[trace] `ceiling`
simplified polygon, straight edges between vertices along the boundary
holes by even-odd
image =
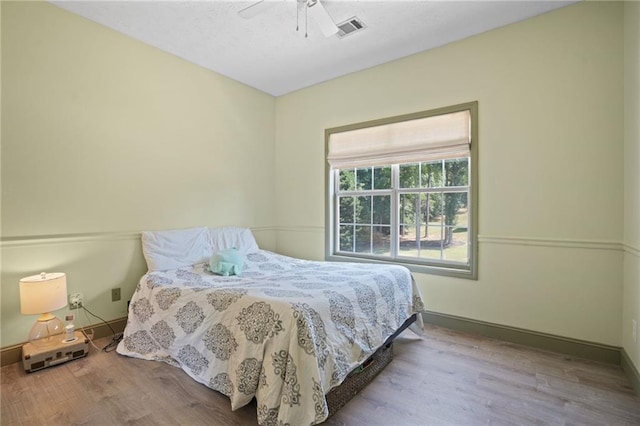
[[[264,0],[270,4],[258,6],[261,12],[249,20],[238,15],[239,11],[254,3],[250,1],[112,1],[84,0],[80,1],[50,1],[55,5],[182,58],[275,96],[281,95],[325,81],[449,43],[495,28],[526,19],[575,2],[571,1],[482,1],[365,1],[321,0],[323,6],[337,24],[356,15],[365,25],[365,29],[342,38],[336,35],[326,38],[315,21],[308,19],[308,37],[305,37],[305,7],[294,0]],[[297,11],[301,30],[296,31]]]

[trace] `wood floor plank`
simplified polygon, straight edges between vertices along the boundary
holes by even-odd
[[[407,330],[394,343],[394,360],[358,395],[325,423],[332,426],[420,425],[566,425],[577,424],[640,425],[640,398],[636,396],[620,367],[530,348],[502,341],[427,325],[422,339]],[[255,402],[232,412],[228,398],[196,382],[181,370],[168,364],[123,357],[114,352],[104,353],[91,348],[88,357],[29,374],[24,373],[21,364],[12,364],[1,368],[0,389],[0,424],[5,425],[203,425],[240,426],[257,424]],[[109,342],[108,338],[97,341],[99,347]]]

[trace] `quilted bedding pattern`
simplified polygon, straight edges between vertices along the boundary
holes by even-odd
[[[117,351],[121,354],[144,359],[163,361],[181,368],[195,380],[228,396],[233,410],[243,406],[255,397],[257,402],[257,420],[260,425],[311,425],[323,422],[329,416],[324,394],[344,380],[350,371],[367,358],[414,313],[424,310],[422,299],[409,271],[405,267],[367,264],[318,262],[295,259],[266,251],[247,254],[244,271],[241,276],[219,276],[209,273],[205,264],[163,272],[155,271],[142,277],[131,300],[127,326]]]

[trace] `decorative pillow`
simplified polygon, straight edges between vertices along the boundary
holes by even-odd
[[[210,240],[211,254],[215,254],[221,250],[232,248],[236,248],[242,255],[246,255],[250,253],[258,252],[259,248],[250,229],[238,227],[220,227],[216,228],[209,228],[209,236]]]
[[[223,249],[212,255],[209,264],[209,270],[213,273],[225,276],[232,275],[240,275],[243,269],[244,264],[243,255],[235,248],[231,248],[229,249]]]
[[[210,252],[208,230],[204,227],[175,230],[147,232],[142,232],[142,247],[144,255],[149,271],[175,269],[200,263],[205,263],[209,257]]]

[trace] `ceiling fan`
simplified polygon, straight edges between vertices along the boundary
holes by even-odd
[[[296,4],[298,15],[301,8],[304,8],[305,18],[305,37],[309,36],[306,29],[307,17],[310,17],[318,26],[325,37],[329,37],[337,33],[339,29],[331,17],[322,4],[320,0],[296,0]],[[260,0],[239,11],[238,14],[245,19],[251,19],[267,10],[274,2],[272,1]],[[296,25],[296,31],[300,27]]]

